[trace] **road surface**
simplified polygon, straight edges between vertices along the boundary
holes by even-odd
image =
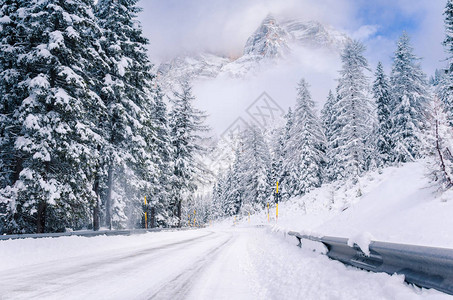
[[[392,299],[443,298],[448,296],[434,291],[421,290],[405,284],[402,276],[392,276],[370,273],[344,266],[310,250],[302,250],[295,247],[296,240],[279,233],[272,233],[267,228],[227,228],[210,228],[185,232],[150,233],[140,237],[104,237],[103,244],[114,240],[115,247],[92,246],[97,238],[72,237],[66,240],[50,239],[46,241],[17,241],[14,246],[24,255],[37,255],[34,260],[27,256],[26,261],[21,264],[17,257],[9,255],[18,262],[4,269],[0,268],[0,299],[188,299]],[[37,248],[44,243],[52,243],[62,251],[56,252],[50,247],[46,253],[54,253],[55,259],[47,256]],[[12,241],[0,243],[0,256],[2,247],[8,247]],[[69,253],[69,243],[73,254],[65,256],[65,251]],[[128,239],[134,240],[136,244],[129,244]],[[35,252],[32,243],[38,243]]]

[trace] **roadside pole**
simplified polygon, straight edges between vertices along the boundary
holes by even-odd
[[[145,221],[144,224],[145,222],[145,229],[149,228],[148,227],[147,216],[147,203],[146,196],[144,196],[144,205],[145,213],[144,217]]]

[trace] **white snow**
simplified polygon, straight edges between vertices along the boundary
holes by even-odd
[[[0,295],[5,299],[51,298],[56,299],[176,299],[379,299],[447,299],[448,296],[434,290],[420,289],[404,283],[402,276],[392,276],[361,271],[330,260],[324,256],[306,249],[299,249],[294,238],[278,233],[273,233],[267,228],[256,228],[245,226],[219,225],[205,229],[176,232],[147,233],[142,235],[108,237],[102,236],[90,238],[70,237],[0,241],[0,257],[7,257],[0,270]]]
[[[320,188],[314,190],[302,197],[279,203],[279,223],[275,223],[275,206],[271,208],[271,224],[283,229],[309,233],[319,236],[336,236],[348,238],[355,242],[359,241],[366,245],[366,239],[382,241],[439,247],[453,248],[453,241],[451,237],[453,202],[453,194],[449,192],[440,195],[437,185],[430,181],[428,167],[435,163],[430,160],[422,160],[395,167],[390,167],[383,170],[368,173],[361,177],[356,185],[350,181],[324,185]],[[268,223],[265,212],[252,217],[252,224]]]
[[[364,232],[349,238],[347,243],[349,247],[353,247],[354,245],[355,244],[359,246],[361,250],[365,253],[365,255],[369,256],[370,254],[369,246],[371,241],[376,239],[368,232]]]
[[[120,76],[124,76],[127,68],[129,67],[130,62],[128,58],[124,57],[122,57],[120,61],[117,63],[118,73]]]
[[[71,26],[69,26],[66,30],[68,37],[75,39],[78,39],[80,36],[78,32]]]
[[[49,44],[48,49],[51,50],[62,47],[64,44],[64,39],[63,35],[61,31],[60,31],[57,30],[50,33],[49,34]]]
[[[30,80],[29,87],[30,85],[30,89],[40,89],[38,88],[46,89],[50,87],[50,84],[48,80],[47,81],[47,76],[43,74],[40,74]]]
[[[60,71],[59,74],[61,76],[65,76],[67,81],[70,82],[74,81],[77,85],[82,86],[84,85],[84,81],[82,77],[75,73],[73,69],[69,68],[70,67],[63,66]]]
[[[3,299],[48,298],[83,299],[146,299],[150,298],[167,299],[181,298],[190,299],[452,299],[448,295],[432,290],[421,289],[405,283],[404,276],[367,272],[327,259],[322,248],[314,253],[310,247],[298,248],[296,238],[286,235],[286,230],[297,230],[307,234],[340,236],[349,238],[349,245],[357,244],[367,254],[370,240],[377,240],[437,246],[453,247],[453,243],[449,237],[453,223],[451,216],[453,205],[451,194],[438,195],[436,188],[426,177],[426,165],[432,162],[425,160],[366,174],[355,185],[350,182],[326,185],[298,199],[280,203],[278,223],[275,222],[275,208],[271,209],[272,220],[268,224],[265,212],[247,217],[227,220],[204,229],[174,232],[147,233],[142,235],[106,237],[69,237],[0,241],[0,257],[4,258],[0,270],[0,294]],[[274,225],[256,228],[255,224]]]
[[[2,16],[4,17],[0,17],[0,24],[7,24],[11,23],[11,20],[9,16]]]
[[[37,55],[43,58],[48,58],[52,56],[47,46],[48,45],[42,44],[36,47],[38,51],[37,50]]]
[[[36,129],[36,130],[40,128],[39,123],[39,118],[36,116],[32,114],[29,114],[25,119],[23,125],[24,123],[25,128],[30,129]]]

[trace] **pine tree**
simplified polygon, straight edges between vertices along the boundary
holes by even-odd
[[[146,48],[148,41],[143,35],[141,28],[137,23],[136,16],[140,9],[136,6],[137,0],[99,0],[96,9],[96,16],[103,31],[101,45],[106,57],[107,66],[104,70],[102,88],[100,95],[106,108],[107,115],[105,120],[102,124],[102,133],[106,141],[102,149],[104,174],[103,179],[104,190],[103,195],[105,210],[105,224],[109,227],[122,227],[131,226],[141,219],[143,197],[154,198],[153,188],[158,182],[159,169],[153,143],[157,139],[153,121],[154,92],[152,88],[152,81],[154,77],[151,71],[152,66],[148,58]]]
[[[371,133],[374,116],[372,114],[372,106],[368,94],[369,89],[368,80],[364,72],[369,69],[367,62],[363,54],[365,47],[360,43],[356,41],[351,41],[346,46],[342,53],[341,58],[343,64],[340,74],[339,83],[337,89],[337,99],[335,103],[332,107],[333,116],[331,138],[328,145],[328,156],[330,160],[329,167],[332,175],[332,179],[340,179],[350,177],[356,177],[364,171],[369,166],[367,149],[371,147],[367,143]]]
[[[14,146],[15,137],[19,134],[21,125],[15,116],[14,112],[21,105],[21,100],[27,97],[25,89],[18,84],[24,80],[25,73],[18,64],[19,56],[27,51],[23,42],[26,35],[18,10],[24,5],[21,1],[11,1],[2,1],[0,9],[0,92],[1,96],[0,109],[0,190],[12,185],[18,180],[22,159]]]
[[[242,143],[239,143],[235,151],[235,159],[231,168],[227,172],[225,181],[223,187],[223,211],[226,216],[232,216],[238,214],[242,206],[244,199],[245,187],[243,175],[245,172],[245,163],[243,155],[243,150]]]
[[[440,98],[444,105],[447,116],[450,126],[453,126],[453,1],[447,0],[446,6],[443,13],[444,17],[445,33],[445,38],[443,42],[444,48],[447,53],[448,57],[447,56],[448,65],[445,71],[442,75],[440,83],[436,90],[437,94]]]
[[[375,80],[373,86],[373,94],[376,104],[378,121],[376,133],[376,144],[378,157],[377,159],[379,165],[384,166],[391,162],[391,155],[393,148],[393,142],[391,136],[392,125],[391,110],[391,104],[392,104],[389,84],[384,72],[382,64],[379,61],[375,75]]]
[[[226,192],[227,194],[225,179],[226,181],[226,177],[224,173],[219,170],[219,171],[216,177],[216,180],[213,186],[212,197],[212,205],[213,217],[214,219],[218,219],[222,218],[225,214],[223,207],[225,200]]]
[[[202,133],[208,131],[208,127],[203,124],[206,118],[205,113],[193,107],[194,98],[190,84],[186,81],[181,82],[180,91],[174,91],[172,99],[170,99],[172,103],[172,108],[169,115],[170,121],[170,135],[173,151],[174,172],[172,179],[172,201],[171,205],[175,219],[175,225],[181,226],[182,207],[183,201],[190,201],[191,195],[196,189],[195,179],[200,170],[200,163],[195,159],[199,154],[205,152],[205,148],[201,145]]]
[[[321,185],[323,176],[322,171],[325,164],[325,158],[326,142],[320,121],[315,113],[314,103],[308,89],[308,85],[303,78],[298,84],[297,91],[298,97],[294,111],[293,120],[293,124],[290,131],[290,137],[286,146],[286,151],[287,157],[285,161],[285,168],[289,174],[285,178],[287,190],[290,196],[299,196],[304,194],[313,188]]]
[[[243,133],[241,154],[240,154],[243,164],[241,172],[236,173],[239,183],[243,188],[243,193],[241,196],[241,209],[244,213],[253,211],[260,208],[264,208],[265,204],[268,202],[272,192],[271,185],[271,161],[269,148],[260,129],[257,126],[253,125],[247,128]]]
[[[96,37],[99,31],[93,17],[91,1],[80,0],[68,2],[48,1],[27,1],[15,2],[20,6],[21,42],[22,52],[17,63],[21,71],[19,86],[24,88],[24,92],[18,100],[20,105],[14,108],[14,114],[20,124],[14,139],[14,152],[20,159],[16,162],[15,173],[19,175],[1,193],[9,202],[10,211],[7,216],[7,232],[29,232],[62,231],[65,227],[80,228],[90,222],[93,199],[93,167],[96,163],[96,152],[92,145],[97,136],[91,129],[92,125],[87,116],[91,115],[91,109],[100,105],[99,100],[92,90],[94,84],[90,75],[99,58]]]
[[[26,35],[18,10],[24,6],[23,1],[10,1],[2,1],[0,7],[0,93],[1,97],[0,100],[0,233],[6,230],[7,226],[5,216],[11,216],[14,212],[15,208],[12,201],[11,188],[19,178],[20,171],[22,170],[22,158],[19,151],[14,147],[15,137],[20,133],[21,123],[14,113],[20,105],[22,99],[27,97],[26,90],[18,84],[24,80],[25,73],[18,64],[19,56],[27,51],[23,42]]]
[[[170,138],[167,109],[159,86],[156,86],[155,90],[154,105],[152,112],[152,125],[156,132],[156,137],[154,141],[152,141],[153,146],[152,150],[156,155],[155,161],[158,168],[157,177],[157,181],[153,182],[153,188],[152,192],[153,198],[151,203],[152,207],[151,208],[156,215],[156,226],[168,226],[169,224],[173,224],[171,212],[168,210],[169,204],[169,199],[171,198],[170,185],[172,175],[173,165],[172,159],[173,155],[170,142]]]
[[[286,160],[289,159],[287,151],[287,146],[289,142],[291,135],[291,129],[293,126],[293,112],[290,106],[287,113],[284,117],[286,121],[285,126],[282,132],[282,139],[278,141],[280,143],[279,147],[281,147],[281,169],[279,175],[279,183],[281,187],[281,193],[283,199],[288,199],[291,195],[289,194],[290,188],[286,186],[286,181],[287,183],[286,177],[290,174],[286,168]]]
[[[285,128],[278,128],[272,129],[270,142],[269,142],[271,150],[271,182],[277,182],[277,181],[281,182],[284,172],[284,156]]]
[[[432,169],[432,173],[434,180],[438,182],[441,190],[451,189],[453,186],[453,134],[447,118],[443,102],[436,97],[433,102],[432,110],[434,118],[434,137],[433,141],[434,147],[434,156],[437,164]]]
[[[428,99],[426,76],[422,71],[413,52],[408,35],[404,32],[397,44],[397,50],[395,51],[391,77],[391,83],[393,102],[391,108],[394,112],[393,119],[393,127],[391,137],[395,144],[393,158],[391,159],[400,162],[411,161],[421,157],[423,153],[422,134],[427,126],[425,121]]]
[[[321,119],[326,139],[326,144],[331,152],[337,145],[333,141],[335,136],[333,135],[337,128],[333,126],[338,126],[338,122],[335,122],[336,118],[335,112],[333,109],[338,97],[335,97],[330,89],[327,99],[321,112]],[[326,182],[334,180],[336,175],[334,166],[335,164],[335,158],[330,157],[330,158],[326,160],[326,165],[324,169],[324,176],[323,180]]]
[[[334,95],[330,89],[329,93],[326,101],[322,110],[321,111],[321,119],[324,130],[325,135],[327,140],[330,140],[332,135],[333,130],[332,126],[333,122],[333,112],[332,110],[334,105],[336,101],[336,99]]]

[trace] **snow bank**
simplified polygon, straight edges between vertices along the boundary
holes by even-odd
[[[206,234],[205,230],[190,230],[186,231],[164,232],[151,232],[144,234],[128,236],[105,236],[87,237],[73,236],[54,238],[26,239],[10,240],[0,240],[0,257],[8,259],[2,259],[1,266],[1,270],[15,269],[34,264],[61,260],[65,260],[100,255],[107,256],[111,254],[117,255],[123,252],[127,252],[133,249],[137,250],[148,247],[150,244],[158,246],[176,240],[186,240]]]
[[[422,160],[405,164],[399,167],[391,167],[378,171],[366,173],[355,185],[351,182],[328,184],[314,190],[300,198],[295,198],[279,204],[279,210],[278,223],[275,219],[275,206],[270,211],[271,225],[278,226],[286,230],[300,231],[304,234],[319,236],[336,236],[348,238],[366,250],[369,239],[392,242],[439,247],[453,248],[452,230],[453,226],[453,192],[439,193],[436,186],[428,178],[428,167],[434,162],[427,160]],[[264,211],[251,217],[251,224],[268,224],[267,215]],[[244,218],[243,223],[248,221]]]

